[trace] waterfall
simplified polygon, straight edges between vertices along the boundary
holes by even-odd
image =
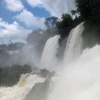
[[[82,23],[79,25],[71,31],[69,36],[68,39],[66,48],[64,57],[64,61],[61,65],[60,67],[62,68],[63,66],[63,69],[60,74],[55,75],[53,82],[54,82],[54,86],[51,93],[49,95],[47,100],[99,100],[100,98],[100,45],[97,45],[89,49],[88,48],[82,51],[82,39],[81,35],[83,30],[84,30],[83,23]]]
[[[80,54],[82,50],[82,43],[83,43],[81,35],[84,29],[83,24],[82,22],[81,24],[79,24],[76,28],[72,29],[70,33],[69,32],[69,37],[68,38],[66,47],[64,57],[64,62],[67,62],[68,64],[68,62],[76,59]]]
[[[80,56],[76,61],[72,62],[69,64],[67,65],[66,63],[64,70],[62,71],[62,75],[60,75],[58,79],[54,80],[55,85],[54,86],[52,91],[48,97],[48,99],[46,100],[99,100],[100,98],[100,46],[98,45],[94,47],[93,48],[84,50],[82,54]],[[56,75],[55,78],[57,77]]]
[[[57,66],[57,56],[56,58],[57,49],[59,46],[59,45],[58,41],[60,37],[61,36],[57,35],[53,37],[48,39],[48,40],[44,48],[41,60],[41,64],[40,67],[42,64],[42,68],[46,68],[50,70],[54,70],[56,67],[53,66]]]
[[[21,77],[19,82],[15,85],[11,87],[0,87],[0,100],[23,100],[25,96],[32,88],[35,84],[40,82],[44,82],[45,79],[40,77],[36,75],[29,74],[25,74],[24,76],[24,73]]]
[[[59,46],[58,41],[60,36],[58,35],[55,36],[49,39],[48,40],[44,48],[42,56],[40,65],[41,69],[44,68],[45,68],[51,71],[51,70],[55,70],[55,75],[48,75],[45,79],[37,75],[28,74],[22,75],[19,82],[14,86],[12,87],[0,87],[0,100],[100,100],[100,45],[95,45],[94,47],[83,50],[82,45],[83,45],[83,41],[81,36],[83,31],[84,31],[83,23],[82,23],[76,27],[77,28],[72,29],[69,35],[66,45],[65,53],[63,58],[63,62],[59,62],[61,63],[58,65],[57,56],[56,58],[57,49]],[[56,70],[58,66],[59,66],[60,71]],[[50,71],[49,74],[51,73]]]

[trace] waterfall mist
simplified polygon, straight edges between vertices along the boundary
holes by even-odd
[[[77,60],[65,65],[61,73],[60,74],[59,78],[57,80],[56,77],[58,76],[55,76],[55,78],[56,80],[53,81],[56,81],[51,94],[49,95],[48,100],[67,100],[65,99],[70,100],[99,100],[100,96],[99,94],[100,90],[99,86],[100,82],[99,79],[100,81],[100,72],[99,74],[100,70],[100,46],[98,45],[94,47],[93,48],[84,50],[80,57]]]
[[[57,48],[59,48],[59,43],[58,43],[60,36],[58,35],[48,39],[48,40],[44,47],[40,62],[38,62],[37,66],[41,69],[45,68],[50,71],[55,71],[55,74],[51,72],[50,73],[46,78],[41,78],[41,75],[34,75],[30,74],[22,76],[20,80],[15,86],[6,88],[7,87],[1,87],[0,90],[0,100],[10,100],[99,100],[100,98],[100,94],[99,96],[100,90],[100,45],[95,45],[95,46],[91,48],[87,48],[83,50],[83,46],[84,42],[82,36],[84,29],[83,23],[81,23],[75,28],[71,31],[67,40],[66,47],[63,58],[60,62],[58,59],[56,55],[57,53]],[[16,94],[13,96],[11,96],[12,93]],[[19,93],[14,93],[17,92]]]

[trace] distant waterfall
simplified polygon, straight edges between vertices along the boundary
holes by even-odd
[[[81,35],[84,29],[83,24],[82,22],[81,24],[76,27],[77,28],[72,29],[70,33],[69,32],[69,37],[68,38],[66,47],[64,57],[64,62],[68,61],[66,62],[68,62],[77,58],[82,50],[82,41],[83,43]]]
[[[61,36],[57,35],[53,37],[48,39],[48,40],[44,48],[41,60],[42,66],[42,68],[46,68],[50,70],[54,70],[56,67],[54,66],[57,66],[57,56],[56,58],[57,49],[59,46],[59,45],[58,41],[60,37]]]

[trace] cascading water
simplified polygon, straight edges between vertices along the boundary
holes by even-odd
[[[42,68],[47,68],[45,69],[53,70],[57,68],[53,66],[57,66],[57,56],[56,58],[57,49],[59,46],[59,45],[58,41],[60,37],[61,36],[57,35],[52,38],[48,39],[48,40],[44,48],[44,49],[41,60],[41,64],[40,67],[42,64]]]
[[[83,46],[82,41],[83,43],[81,35],[84,29],[83,24],[82,22],[81,24],[76,27],[77,28],[72,29],[72,30],[69,35],[66,47],[64,58],[64,62],[67,62],[68,64],[68,62],[76,59],[80,54],[82,50],[82,44]]]
[[[68,39],[68,41],[66,49],[64,58],[64,62],[61,67],[61,70],[63,66],[63,69],[59,76],[57,75],[53,78],[56,80],[53,80],[55,84],[54,85],[52,92],[49,95],[47,100],[100,100],[100,46],[98,45],[97,45],[94,47],[93,48],[84,50],[81,54],[80,53],[81,51],[82,50],[81,46],[82,41],[80,35],[81,35],[84,28],[82,24],[84,23],[82,23],[76,27],[76,28],[72,30]],[[79,53],[80,55],[79,57]],[[77,45],[78,44],[80,45]]]
[[[100,100],[100,46],[96,45],[98,46],[92,47],[94,48],[84,50],[80,57],[74,62],[69,63],[71,64],[65,65],[64,71],[63,69],[62,74],[62,76],[61,74],[59,78],[55,80],[56,82],[53,88],[53,90],[50,95],[49,95],[47,100]]]
[[[56,73],[55,76],[54,76],[46,81],[44,82],[45,79],[40,77],[36,75],[29,75],[27,74],[22,77],[21,78],[17,85],[16,85],[12,87],[1,87],[0,90],[0,100],[96,100],[100,100],[100,46],[98,45],[97,45],[92,48],[88,49],[88,48],[83,51],[82,50],[82,39],[81,35],[83,30],[84,30],[83,23],[82,23],[79,25],[71,31],[69,36],[68,39],[66,47],[65,54],[63,59],[63,63],[60,64],[60,71],[56,71],[57,63],[56,53],[57,53],[59,35],[49,39],[46,44],[44,49],[41,61],[41,64],[42,68],[46,68],[50,70],[55,70]],[[52,82],[52,86],[47,85]],[[43,84],[38,84],[40,83],[38,82],[43,82]],[[27,94],[29,95],[26,96],[26,93]],[[25,95],[26,97],[25,99],[24,99]],[[46,97],[45,99],[42,97]],[[34,84],[38,83],[37,85]],[[38,97],[33,97],[36,96]],[[36,90],[36,94],[35,92]]]
[[[35,84],[40,82],[44,82],[45,79],[40,77],[39,76],[30,74],[31,75],[27,74],[24,74],[26,75],[22,75],[19,82],[14,86],[12,87],[0,87],[0,100],[23,100],[25,96],[32,88]]]

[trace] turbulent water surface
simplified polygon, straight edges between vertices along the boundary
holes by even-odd
[[[24,74],[26,75],[22,75],[19,82],[14,86],[12,87],[0,87],[0,100],[23,100],[25,96],[31,89],[36,83],[42,82],[45,80],[39,76],[30,74],[31,75],[27,74]]]
[[[75,61],[74,61],[71,63],[67,65],[65,65],[65,67],[63,71],[62,70],[62,74],[56,81],[55,85],[51,94],[49,95],[48,100],[100,100],[100,46],[96,45],[98,46],[92,47],[94,48],[84,50],[81,56]]]

